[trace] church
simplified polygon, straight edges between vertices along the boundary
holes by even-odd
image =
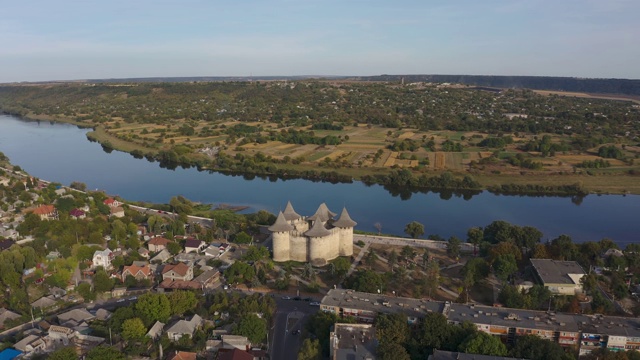
[[[321,204],[314,215],[306,217],[297,214],[289,201],[284,212],[280,211],[274,224],[268,228],[272,232],[273,248],[273,261],[282,262],[291,260],[303,262],[310,262],[314,265],[321,266],[327,264],[327,262],[340,256],[353,256],[353,229],[357,223],[351,219],[345,207],[337,219],[334,219],[336,213],[331,212],[325,204]]]

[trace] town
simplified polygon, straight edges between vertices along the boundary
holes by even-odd
[[[422,359],[483,358],[570,359],[580,357],[639,356],[640,341],[639,307],[636,290],[640,265],[637,246],[620,249],[610,240],[576,245],[565,235],[543,244],[538,230],[497,221],[485,227],[469,229],[468,239],[443,239],[434,234],[422,239],[426,228],[418,222],[409,222],[405,229],[408,239],[358,231],[346,207],[336,213],[321,203],[315,214],[299,215],[290,202],[277,216],[264,211],[244,215],[228,209],[212,210],[178,196],[168,204],[135,204],[99,191],[87,191],[85,184],[75,182],[66,186],[31,177],[0,153],[0,281],[7,290],[1,294],[0,322],[4,346],[0,358],[101,359]]]

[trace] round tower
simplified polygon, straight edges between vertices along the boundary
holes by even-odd
[[[345,207],[342,212],[340,216],[337,220],[333,222],[333,226],[337,228],[339,241],[339,256],[353,256],[353,228],[358,224],[351,219]]]
[[[309,261],[316,265],[324,265],[328,261],[327,256],[328,242],[331,237],[332,232],[325,228],[323,222],[318,219],[313,222],[313,227],[303,234],[309,238],[309,252],[308,250]]]
[[[290,232],[294,228],[286,220],[282,212],[280,212],[274,224],[268,228],[272,232],[273,254],[273,260],[277,262],[290,261]]]

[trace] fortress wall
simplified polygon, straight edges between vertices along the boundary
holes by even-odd
[[[305,237],[290,237],[290,260],[298,261],[303,262],[308,262],[308,239]]]
[[[339,249],[339,239],[338,234],[332,231],[332,234],[325,237],[317,238],[312,238],[310,241],[309,259],[312,261],[320,259],[326,261],[334,259],[338,257]],[[315,261],[320,263],[323,261]]]
[[[290,260],[290,247],[289,232],[272,232],[273,246],[273,260],[277,262],[281,262]]]
[[[339,228],[339,256],[353,256],[353,228]]]
[[[301,219],[294,221],[291,224],[294,226],[295,230],[301,233],[303,233],[309,230],[309,226],[307,222],[305,220]]]

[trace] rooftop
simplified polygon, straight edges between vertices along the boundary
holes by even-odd
[[[333,226],[338,227],[346,228],[353,227],[357,225],[357,223],[351,219],[348,212],[347,211],[346,206],[345,209],[344,207],[340,216],[337,220],[333,222]]]
[[[356,324],[342,324],[338,323],[334,325],[334,330],[331,334],[330,339],[331,343],[332,359],[340,360],[363,359],[375,359],[375,349],[377,345],[377,341],[375,338],[375,329],[372,325]]]
[[[274,224],[269,227],[268,229],[273,232],[287,232],[293,230],[293,226],[287,222],[286,218],[282,212],[281,211],[278,215],[276,220]]]
[[[309,217],[308,216],[308,220],[320,220],[321,222],[325,222],[333,218],[336,214],[328,209],[327,205],[323,202],[318,208],[315,214]]]
[[[283,213],[285,219],[288,221],[296,220],[301,218],[301,216],[295,212],[292,205],[290,201],[288,201],[288,202]]]
[[[465,353],[444,351],[440,350],[434,349],[433,354],[429,356],[429,360],[500,360],[515,359],[513,358],[487,355],[469,354]]]
[[[547,259],[530,259],[531,263],[540,277],[544,284],[577,284],[568,274],[585,275],[585,273],[581,266],[576,261],[562,261]]]
[[[309,230],[304,233],[306,236],[313,237],[323,237],[331,234],[331,232],[325,228],[325,227],[322,221],[318,219],[313,222],[313,226]]]

